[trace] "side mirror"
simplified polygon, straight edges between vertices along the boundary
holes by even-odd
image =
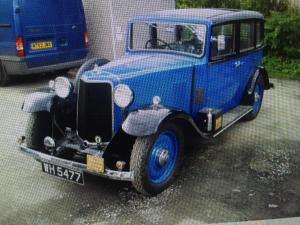
[[[226,43],[225,39],[225,35],[218,35],[218,39],[217,37],[218,41],[218,50],[225,50],[225,43]]]

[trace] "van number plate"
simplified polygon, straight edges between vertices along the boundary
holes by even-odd
[[[33,43],[31,44],[31,48],[34,50],[45,49],[54,47],[52,46],[52,42],[36,42],[38,43]]]
[[[48,163],[42,162],[42,171],[44,172],[52,175],[58,177],[74,182],[82,185],[84,184],[83,173],[81,172],[76,171],[59,166]]]

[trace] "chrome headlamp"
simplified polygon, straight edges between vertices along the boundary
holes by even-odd
[[[132,103],[134,97],[133,92],[127,85],[123,84],[119,84],[114,90],[113,97],[114,101],[118,106],[122,108],[126,108],[128,106]]]
[[[55,80],[54,84],[54,88],[56,95],[60,97],[61,98],[66,98],[70,96],[70,95],[73,91],[73,85],[71,81],[65,77],[57,77]]]

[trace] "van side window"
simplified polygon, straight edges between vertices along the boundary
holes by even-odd
[[[235,53],[235,49],[234,42],[235,44],[234,37],[235,28],[234,30],[234,24],[225,24],[227,25],[222,25],[216,26],[213,28],[211,40],[211,47],[210,51],[211,57],[212,60],[216,60],[223,57],[231,55]]]
[[[254,41],[254,23],[253,21],[251,22],[245,22],[241,23],[240,28],[240,52],[243,52],[251,50],[255,48]]]
[[[264,38],[263,40],[262,23],[260,22],[256,22],[256,47],[261,47],[263,44]]]

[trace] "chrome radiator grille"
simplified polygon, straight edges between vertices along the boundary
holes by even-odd
[[[92,82],[86,82],[80,79],[80,83],[78,95],[78,113],[77,118],[78,134],[82,140],[87,140],[93,142],[96,135],[100,135],[104,142],[108,142],[112,138],[113,132],[113,114],[112,91],[112,87],[110,83]]]

